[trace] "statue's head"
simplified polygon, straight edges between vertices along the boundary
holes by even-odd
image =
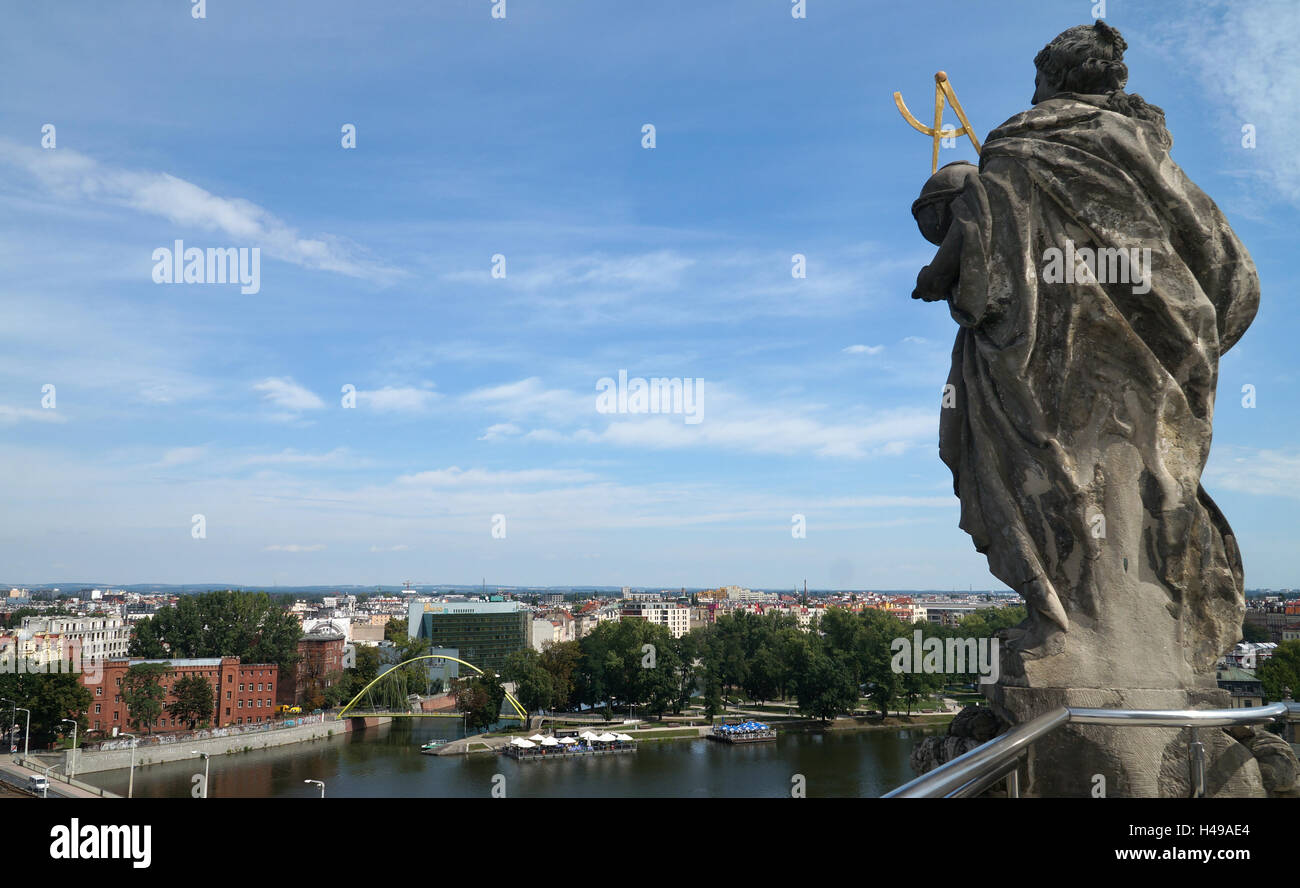
[[[1061,92],[1106,95],[1122,89],[1128,80],[1127,66],[1122,61],[1127,43],[1116,29],[1100,20],[1093,24],[1074,27],[1062,32],[1038,53],[1034,60],[1037,71],[1036,88],[1032,102],[1036,104]]]
[[[912,206],[912,213],[920,231],[927,240],[937,245],[942,243],[951,224],[950,204],[964,189],[969,178],[978,174],[978,167],[968,161],[957,161],[945,165],[929,178],[922,189],[919,197]]]

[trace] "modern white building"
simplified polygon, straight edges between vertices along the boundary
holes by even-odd
[[[690,630],[690,607],[673,602],[660,602],[644,601],[642,602],[630,602],[623,607],[621,617],[626,618],[638,618],[666,626],[674,638],[680,638]]]

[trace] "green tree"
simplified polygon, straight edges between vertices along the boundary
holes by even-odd
[[[527,712],[534,712],[549,708],[553,705],[554,689],[552,676],[542,663],[540,654],[532,648],[526,648],[512,653],[507,660],[503,670],[503,677],[516,685],[515,696]]]
[[[1243,641],[1254,643],[1270,642],[1271,638],[1268,629],[1264,626],[1248,621],[1243,624]]]
[[[151,735],[153,726],[163,713],[166,693],[160,682],[172,671],[169,663],[138,663],[129,667],[122,681],[121,696],[127,708],[129,723],[138,728],[144,727]]]
[[[1293,640],[1280,643],[1270,658],[1261,662],[1256,669],[1256,675],[1262,684],[1265,697],[1271,701],[1282,701],[1285,697],[1284,689],[1291,688],[1293,698],[1300,693],[1300,641]]]
[[[866,685],[866,696],[880,710],[882,721],[887,717],[890,703],[904,696],[903,675],[893,669],[891,648],[894,638],[912,638],[910,628],[896,618],[876,609],[866,609],[859,615],[860,629],[854,639],[854,647],[851,659],[858,671],[856,681]]]
[[[294,615],[265,592],[225,591],[181,596],[175,606],[163,608],[137,625],[129,651],[132,656],[155,659],[234,656],[246,663],[272,663],[284,670],[298,660],[297,646],[301,633],[301,627]]]
[[[901,694],[907,708],[907,713],[910,717],[914,705],[923,699],[942,689],[945,682],[945,676],[941,673],[929,673],[922,671],[909,671],[901,674]]]
[[[639,687],[648,713],[658,718],[671,709],[680,713],[683,672],[687,665],[683,661],[679,639],[674,639],[669,630],[661,625],[646,624],[653,632],[643,644],[654,644],[654,656],[651,660],[643,653],[641,664],[643,679]]]
[[[174,701],[166,706],[170,716],[180,721],[187,722],[191,730],[211,719],[214,707],[215,692],[210,682],[202,676],[195,674],[182,677],[174,683],[172,690]]]
[[[378,676],[381,659],[379,647],[358,645],[355,649],[355,665],[344,671],[344,677],[339,684],[338,701],[344,703],[350,701],[368,684]]]
[[[76,673],[42,673],[33,663],[25,669],[13,672],[0,673],[0,697],[17,702],[17,706],[31,710],[29,744],[34,748],[45,748],[70,729],[61,719],[71,718],[77,721],[80,732],[86,732],[88,725],[86,714],[93,700],[92,692],[82,685]],[[12,712],[11,703],[0,704],[0,722],[5,730],[9,728]],[[20,750],[23,732],[27,730],[27,717],[22,713],[17,713]]]
[[[852,711],[856,704],[858,689],[851,675],[852,669],[848,663],[846,654],[815,649],[809,651],[806,663],[800,673],[797,688],[798,703],[800,711],[827,721],[833,720],[839,712]]]
[[[990,608],[981,608],[963,617],[954,636],[968,638],[992,638],[999,630],[1016,626],[1028,618],[1025,606],[1017,606]]]
[[[551,676],[553,699],[552,706],[557,709],[577,708],[576,691],[577,674],[584,651],[578,641],[568,642],[552,642],[544,644],[540,656],[541,664]]]
[[[453,687],[456,697],[457,709],[465,715],[467,732],[476,733],[487,730],[499,720],[500,709],[498,704],[494,706],[490,688],[482,675],[467,679],[458,679],[453,682]]]
[[[672,704],[674,714],[680,714],[684,708],[688,706],[695,691],[703,667],[704,633],[692,630],[674,641],[674,693]]]

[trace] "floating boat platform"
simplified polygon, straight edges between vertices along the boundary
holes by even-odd
[[[772,729],[770,725],[759,722],[750,721],[737,724],[726,724],[715,726],[707,736],[711,739],[732,744],[743,744],[776,741],[776,731]]]
[[[518,761],[527,761],[577,758],[635,753],[638,748],[634,745],[624,745],[626,746],[597,749],[588,749],[568,751],[549,748],[544,752],[511,746],[501,748],[501,753]]]

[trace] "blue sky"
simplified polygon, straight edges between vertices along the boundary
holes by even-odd
[[[774,588],[998,588],[961,530],[949,473],[937,457],[937,413],[955,327],[944,308],[909,299],[916,272],[931,256],[907,212],[929,170],[929,143],[898,117],[890,93],[900,89],[918,117],[931,108],[934,70],[946,69],[980,135],[1030,104],[1034,53],[1063,28],[1090,21],[1091,2],[869,4],[850,0],[808,0],[806,20],[792,19],[788,0],[628,3],[508,0],[505,20],[493,20],[490,0],[374,4],[209,0],[203,21],[181,0],[114,5],[30,4],[8,11],[0,62],[0,259],[6,272],[0,291],[0,581],[327,583],[599,584],[668,587],[734,583]],[[1255,326],[1222,362],[1214,450],[1204,481],[1239,534],[1249,587],[1295,586],[1300,464],[1296,415],[1296,231],[1300,169],[1287,128],[1300,77],[1289,43],[1300,24],[1294,3],[1108,3],[1107,17],[1129,40],[1130,89],[1166,109],[1177,161],[1220,205],[1258,263],[1264,298]],[[179,239],[194,247],[260,247],[261,292],[245,296],[237,286],[154,284],[152,252]],[[596,382],[623,369],[633,376],[704,378],[703,421],[597,413]],[[792,254],[807,256],[807,279],[790,276]],[[1241,147],[1242,124],[1257,126],[1258,148]],[[807,538],[791,538],[792,514],[806,515]],[[341,148],[341,126],[355,124],[357,148]],[[941,159],[975,159],[965,139]],[[1257,407],[1241,407],[1242,385],[1256,386]],[[56,125],[56,148],[40,147],[45,123]],[[358,389],[356,409],[341,407],[343,385]],[[206,517],[206,539],[192,538],[192,515]],[[56,385],[56,407],[41,407],[43,385]],[[506,256],[506,278],[490,276],[496,253]],[[656,147],[641,147],[645,123],[656,126]],[[505,539],[490,534],[496,514],[505,515]]]

